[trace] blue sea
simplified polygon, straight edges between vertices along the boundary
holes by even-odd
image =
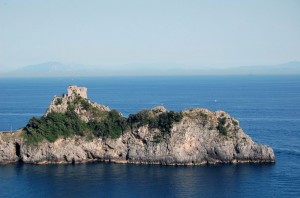
[[[69,165],[38,165],[18,164],[0,165],[0,197],[147,197],[300,197],[300,76],[200,76],[198,77],[116,77],[82,78],[38,78],[0,79],[0,130],[14,130],[24,126],[32,116],[42,116],[54,96],[65,93],[68,85],[74,84],[88,87],[88,96],[91,100],[122,112],[125,116],[143,109],[163,105],[168,109],[177,111],[196,107],[207,108],[213,111],[223,110],[239,120],[242,128],[255,141],[262,144],[267,144],[274,148],[277,162],[273,164],[255,164],[225,165],[182,167],[150,165],[136,165],[96,163]]]

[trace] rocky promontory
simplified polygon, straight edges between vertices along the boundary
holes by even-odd
[[[16,132],[0,133],[0,163],[20,162],[37,164],[60,163],[79,163],[95,161],[122,163],[171,165],[195,165],[225,163],[260,163],[275,162],[274,152],[269,146],[257,144],[240,128],[238,121],[225,112],[221,111],[212,112],[206,109],[196,108],[179,112],[170,111],[161,106],[148,110],[143,110],[126,118],[120,113],[105,106],[94,103],[86,98],[81,97],[74,91],[74,93],[54,98],[46,112],[42,118],[32,118],[25,127]]]

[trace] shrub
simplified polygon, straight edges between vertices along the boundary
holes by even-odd
[[[153,142],[158,143],[160,143],[162,140],[163,139],[161,135],[157,135],[153,137]]]
[[[144,110],[136,114],[131,114],[127,120],[131,128],[132,129],[136,127],[144,126],[148,124],[149,129],[150,128],[155,128],[159,129],[162,133],[164,135],[168,133],[170,133],[172,127],[175,122],[180,122],[183,117],[182,113],[179,113],[172,111],[160,113],[158,116],[151,116],[150,112],[146,110]]]
[[[87,99],[80,98],[80,101],[82,109],[86,110],[87,111],[92,107],[90,103],[89,103]]]
[[[218,118],[218,120],[221,125],[225,125],[226,123],[226,117],[220,117],[222,118]]]
[[[218,122],[217,129],[221,134],[226,136],[227,134],[227,129],[224,125],[226,124],[226,117],[221,117],[223,118],[218,118]]]
[[[97,109],[99,108],[93,107],[89,109],[89,112],[93,118],[93,119],[98,120],[100,120],[107,117],[108,115],[108,111],[101,110]]]
[[[150,120],[152,119],[149,111],[147,110],[143,110],[141,111],[136,114],[130,114],[127,120],[127,121],[131,127],[132,128],[144,126],[148,124],[149,124]]]
[[[55,105],[58,106],[56,105],[61,105],[62,103],[62,98],[58,98],[55,100]]]
[[[108,112],[107,116],[101,120],[99,121],[94,120],[89,122],[88,121],[88,126],[95,136],[100,137],[106,138],[109,137],[113,139],[119,138],[124,132],[127,128],[128,125],[127,124],[126,120],[118,111],[114,110]]]
[[[68,137],[74,135],[78,135],[83,136],[85,132],[83,131],[87,129],[87,125],[78,117],[76,113],[69,109],[66,113],[62,113],[52,112],[46,116],[39,118],[32,117],[24,128],[26,135],[25,134],[28,143],[36,143],[46,139],[50,142],[54,142],[60,136],[64,137]]]
[[[149,128],[157,128],[162,133],[154,137],[154,142],[160,142],[163,136],[170,133],[172,127],[175,122],[180,122],[183,116],[182,113],[178,113],[173,111],[165,112],[155,115],[150,110],[144,110],[136,114],[131,114],[127,119],[121,115],[118,111],[114,110],[108,111],[103,111],[91,105],[88,100],[77,96],[72,102],[68,101],[68,107],[65,113],[52,112],[40,118],[32,117],[24,128],[25,133],[24,136],[28,144],[34,144],[40,142],[45,139],[50,142],[54,142],[60,137],[69,137],[74,135],[87,136],[89,140],[94,136],[98,137],[115,139],[120,137],[129,127],[132,129],[134,128],[148,125]],[[82,121],[75,111],[75,108],[79,105],[84,109],[89,112],[92,118],[88,123]],[[58,97],[56,104],[62,103],[62,99]]]
[[[178,113],[173,111],[168,111],[170,112],[166,112],[159,114],[158,119],[158,123],[157,121],[158,127],[157,127],[163,134],[168,133],[170,133],[171,129],[172,128],[174,123],[177,122],[181,121],[182,117],[183,117],[182,113]]]
[[[88,99],[83,98],[79,96],[76,96],[76,97],[72,103],[73,104],[69,103],[68,104],[69,106],[73,106],[80,105],[82,109],[87,110],[85,111],[89,111],[92,107],[93,106],[89,103]]]

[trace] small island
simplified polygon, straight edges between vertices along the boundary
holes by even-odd
[[[143,164],[178,165],[198,165],[224,163],[275,163],[275,157],[272,147],[255,143],[240,127],[238,121],[225,112],[221,111],[214,112],[201,108],[195,108],[179,112],[169,111],[161,105],[150,110],[144,110],[126,117],[116,110],[111,110],[106,106],[90,101],[87,96],[87,88],[73,85],[68,87],[68,93],[61,96],[55,96],[43,117],[30,119],[27,125],[18,131],[0,133],[0,163],[10,163],[19,162],[37,164],[49,164],[80,163],[97,161],[106,162]]]

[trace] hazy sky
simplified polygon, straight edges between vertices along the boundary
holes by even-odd
[[[136,63],[143,63],[147,64],[162,62],[178,64],[195,65],[202,67],[220,67],[267,64],[277,64],[300,59],[300,0],[255,0],[217,1],[209,0],[205,1],[197,0],[193,1],[159,0],[114,1],[88,0],[77,1],[73,0],[53,0],[49,1],[35,0],[0,0],[0,68],[5,69],[51,61],[58,61],[66,63],[79,63],[91,65],[118,65]]]

